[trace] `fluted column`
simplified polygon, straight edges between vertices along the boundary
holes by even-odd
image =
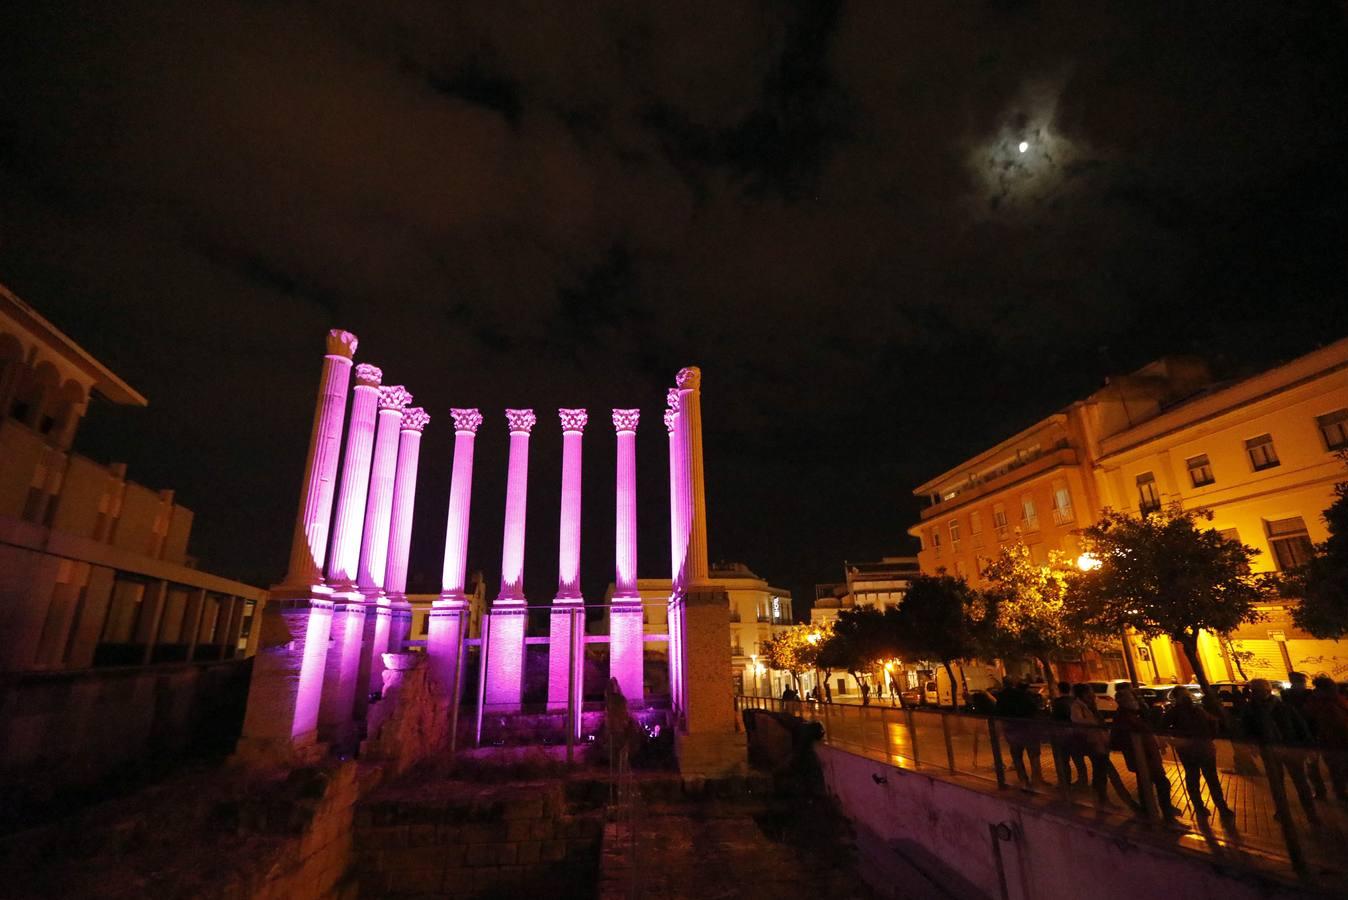
[[[423,408],[406,409],[402,417],[394,491],[385,587],[393,614],[392,628],[389,639],[389,650],[401,651],[409,635],[411,623],[411,607],[405,598],[411,537],[422,433],[430,418]]]
[[[334,481],[338,465],[352,360],[358,344],[357,336],[334,328],[329,333],[311,434],[287,574],[279,587],[290,592],[301,592],[321,584],[334,492]]]
[[[615,678],[629,702],[640,702],[644,699],[643,673],[643,611],[637,580],[636,434],[640,416],[639,409],[612,409],[612,419],[616,433],[615,588],[610,607],[610,677]]]
[[[681,586],[682,564],[686,536],[682,528],[682,480],[683,466],[680,451],[680,435],[678,417],[679,392],[677,388],[670,388],[667,393],[667,407],[663,417],[669,440],[669,493],[670,515],[671,590],[667,610],[668,645],[667,650],[672,705],[677,719],[684,705],[682,690],[682,611]]]
[[[428,622],[428,653],[432,679],[449,695],[463,682],[459,673],[462,642],[465,637],[469,612],[464,592],[466,571],[466,554],[470,515],[473,461],[476,431],[483,421],[480,411],[474,408],[450,409],[455,431],[455,439],[440,598],[433,603]],[[461,698],[454,696],[451,701],[457,704]]]
[[[510,434],[507,491],[503,542],[501,587],[490,613],[484,697],[487,712],[518,711],[521,696],[525,651],[526,602],[523,585],[529,442],[530,432],[537,420],[531,409],[506,409],[506,416]]]
[[[402,385],[380,387],[378,417],[372,465],[358,565],[357,584],[361,593],[369,599],[376,599],[383,591],[388,557],[389,533],[401,422],[404,410],[413,398]]]
[[[550,620],[548,703],[550,709],[563,709],[567,706],[568,689],[577,683],[571,670],[572,655],[571,650],[573,608],[584,605],[579,581],[581,524],[582,469],[582,438],[588,415],[585,409],[558,409],[563,445],[558,564],[558,587]]]
[[[354,591],[370,476],[376,417],[382,372],[378,367],[368,364],[360,364],[355,367],[355,382],[339,489],[337,496],[332,539],[328,563],[327,584],[336,591]]]
[[[685,584],[705,584],[709,576],[705,490],[700,395],[700,369],[691,366],[680,370],[676,379],[680,395],[680,414],[681,448],[684,453],[685,487],[685,510],[689,520],[683,524],[688,536],[685,566]]]
[[[242,763],[266,767],[292,764],[314,758],[320,751],[316,739],[333,608],[320,574],[324,563],[352,358],[359,342],[349,331],[331,330],[328,337],[287,574],[280,585],[274,587],[258,621],[259,649],[253,667],[243,728],[235,757]]]
[[[357,587],[367,604],[359,671],[353,706],[355,718],[363,719],[371,694],[382,690],[382,653],[387,649],[391,620],[384,587],[387,570],[389,539],[401,423],[405,409],[413,397],[402,385],[381,386],[370,481],[357,575]]]

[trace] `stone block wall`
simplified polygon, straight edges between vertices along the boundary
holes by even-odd
[[[569,815],[561,783],[527,786],[437,785],[425,791],[407,787],[391,788],[376,793],[357,810],[355,833],[358,881],[362,895],[385,897],[416,896],[443,893],[458,897],[498,895],[507,892],[536,890],[543,896],[567,896],[568,886],[594,885],[604,824],[600,811]]]

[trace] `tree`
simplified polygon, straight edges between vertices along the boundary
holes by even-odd
[[[831,636],[820,652],[821,666],[827,664],[827,668],[843,668],[852,675],[860,691],[867,670],[880,660],[896,654],[892,635],[892,615],[875,607],[861,607],[840,612]]]
[[[992,624],[992,616],[985,599],[962,579],[943,574],[916,576],[894,614],[891,627],[896,648],[902,655],[939,661],[946,671],[953,689],[956,683],[951,665],[953,661],[974,656]]]
[[[1286,594],[1300,598],[1300,603],[1291,611],[1294,625],[1321,639],[1338,639],[1348,633],[1348,482],[1341,482],[1335,486],[1335,499],[1322,515],[1330,534],[1325,542],[1316,546],[1313,558],[1300,570],[1283,581]],[[1348,463],[1348,454],[1340,455]]]
[[[1004,657],[1022,653],[1038,660],[1048,684],[1056,681],[1050,655],[1064,651],[1077,652],[1098,645],[1100,641],[1065,615],[1064,602],[1068,580],[1077,569],[1067,554],[1050,550],[1046,564],[1035,563],[1026,544],[1018,543],[1004,548],[984,571],[984,576],[992,585],[986,593],[993,612],[995,627],[988,630],[988,655]]]
[[[832,625],[823,626],[800,624],[778,632],[760,645],[760,650],[767,665],[772,668],[789,672],[799,693],[801,687],[800,677],[803,673],[815,668],[821,644],[832,632]]]
[[[1272,579],[1251,572],[1250,561],[1259,552],[1200,524],[1212,520],[1212,513],[1207,509],[1184,510],[1177,505],[1142,517],[1106,510],[1100,522],[1079,532],[1085,552],[1100,563],[1094,569],[1071,576],[1065,597],[1067,610],[1077,626],[1103,637],[1115,637],[1130,627],[1150,638],[1165,635],[1183,648],[1206,694],[1210,685],[1198,653],[1198,635],[1204,629],[1223,637],[1242,624],[1263,619],[1255,606],[1270,599],[1275,589]]]

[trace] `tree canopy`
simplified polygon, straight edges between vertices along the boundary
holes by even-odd
[[[1315,547],[1315,553],[1306,566],[1285,581],[1286,593],[1299,597],[1301,602],[1292,611],[1293,623],[1320,639],[1338,639],[1348,633],[1348,482],[1341,482],[1335,486],[1335,499],[1322,516],[1329,529],[1329,539]]]
[[[1208,683],[1196,646],[1201,629],[1224,636],[1242,624],[1262,619],[1255,606],[1270,599],[1275,589],[1271,578],[1251,573],[1250,560],[1260,551],[1224,537],[1204,524],[1213,518],[1207,509],[1184,510],[1176,505],[1142,517],[1106,510],[1100,522],[1079,532],[1086,552],[1100,563],[1097,568],[1071,576],[1065,597],[1067,610],[1077,627],[1104,636],[1114,636],[1129,627],[1149,637],[1165,635],[1183,648],[1201,684],[1206,688]]]
[[[800,684],[800,675],[815,668],[821,648],[832,635],[833,629],[831,622],[822,625],[798,624],[775,634],[759,646],[766,664],[772,668],[790,672],[799,690]]]

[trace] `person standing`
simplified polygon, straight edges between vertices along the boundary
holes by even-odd
[[[1179,811],[1174,807],[1171,797],[1171,786],[1163,765],[1159,744],[1151,728],[1146,721],[1141,703],[1131,689],[1121,686],[1116,692],[1118,706],[1111,736],[1111,747],[1122,752],[1127,768],[1131,771],[1140,774],[1144,765],[1153,786],[1162,815],[1167,819],[1177,818]]]
[[[1080,730],[1083,747],[1091,762],[1092,774],[1091,784],[1096,796],[1097,805],[1103,808],[1118,808],[1107,797],[1108,786],[1112,785],[1116,793],[1126,806],[1135,812],[1141,811],[1139,804],[1133,799],[1110,758],[1109,735],[1103,725],[1096,708],[1094,695],[1089,685],[1079,683],[1073,687],[1074,700],[1071,706],[1071,720]]]
[[[1233,818],[1235,813],[1226,803],[1223,790],[1218,776],[1214,738],[1218,727],[1218,719],[1196,704],[1186,688],[1176,687],[1170,691],[1171,705],[1162,718],[1162,729],[1174,738],[1174,745],[1185,774],[1185,784],[1196,818],[1207,819],[1209,812],[1201,797],[1201,778],[1206,779],[1210,796],[1219,814],[1225,819]]]
[[[1306,715],[1305,705],[1311,695],[1307,677],[1303,672],[1289,671],[1288,676],[1290,687],[1282,693],[1282,701],[1306,721],[1314,737],[1314,727],[1310,724]],[[1314,749],[1308,748],[1304,753],[1302,761],[1316,800],[1324,800],[1326,795],[1326,786],[1319,766],[1319,755]]]
[[[1307,725],[1296,711],[1273,696],[1270,681],[1260,678],[1249,683],[1251,695],[1242,715],[1243,732],[1260,743],[1265,752],[1264,757],[1270,784],[1281,786],[1284,771],[1289,776],[1308,819],[1312,824],[1320,825],[1311,787],[1307,777],[1304,757],[1311,738]]]
[[[1061,681],[1057,683],[1058,695],[1053,698],[1050,709],[1050,717],[1053,722],[1051,742],[1059,784],[1070,786],[1083,786],[1088,783],[1085,747],[1078,730],[1071,728],[1071,708],[1074,702],[1070,682]],[[1076,769],[1077,777],[1074,784],[1071,777],[1071,769],[1074,764]]]
[[[1321,754],[1324,758],[1335,797],[1341,803],[1348,803],[1348,698],[1340,692],[1332,679],[1324,674],[1314,678],[1314,689],[1306,700],[1303,708],[1305,716],[1313,731]]]
[[[1041,747],[1037,728],[1033,722],[1036,711],[1036,705],[1026,684],[1022,683],[1005,688],[997,700],[994,714],[1003,718],[1003,732],[1009,748],[1014,768],[1023,790],[1030,791],[1034,783],[1043,783],[1040,758]],[[1026,770],[1025,756],[1029,757],[1029,771]]]

